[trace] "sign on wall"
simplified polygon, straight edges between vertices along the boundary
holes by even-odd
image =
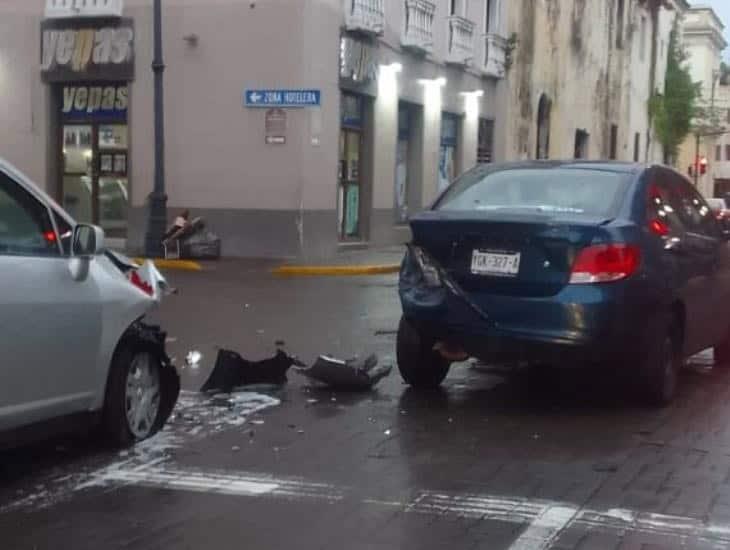
[[[302,107],[316,107],[321,105],[321,91],[313,89],[298,89],[294,90],[278,89],[247,89],[244,94],[244,103],[246,107],[287,107],[291,108]]]
[[[62,114],[65,119],[85,119],[92,118],[125,120],[128,106],[128,85],[96,85],[64,86],[62,92]]]
[[[286,136],[287,116],[285,110],[277,108],[266,110],[265,119],[265,133],[266,131],[265,143],[273,145],[282,145],[286,143]]]
[[[76,80],[132,80],[134,76],[134,29],[132,21],[128,19],[123,19],[116,22],[108,22],[99,27],[88,27],[88,23],[70,23],[59,20],[42,21],[41,72],[44,79],[49,82],[60,82]]]

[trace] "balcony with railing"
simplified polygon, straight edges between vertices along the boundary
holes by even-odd
[[[405,48],[414,50],[425,53],[431,52],[433,48],[433,32],[434,16],[436,9],[435,3],[429,0],[405,0],[404,23],[401,41],[401,45]]]
[[[344,4],[345,18],[345,27],[348,31],[376,35],[382,35],[384,31],[385,21],[385,0],[343,0]]]
[[[448,32],[448,46],[446,60],[447,63],[462,65],[468,65],[474,56],[474,43],[475,23],[463,17],[457,16],[451,16],[447,18]]]
[[[490,33],[484,36],[484,54],[482,67],[482,71],[485,75],[497,78],[504,78],[506,69],[506,60],[507,40],[499,34]]]
[[[121,17],[123,9],[123,0],[46,0],[45,13],[45,18],[72,18],[95,17]]]

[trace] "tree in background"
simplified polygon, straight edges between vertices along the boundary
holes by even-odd
[[[720,73],[720,85],[725,86],[730,85],[730,67],[725,62],[721,62]]]
[[[694,118],[699,115],[697,107],[697,100],[700,94],[699,84],[692,81],[689,71],[685,64],[687,56],[680,42],[676,23],[670,37],[664,95],[656,92],[650,100],[649,109],[658,141],[662,144],[665,164],[673,162],[676,158],[679,147],[693,129],[692,123]]]

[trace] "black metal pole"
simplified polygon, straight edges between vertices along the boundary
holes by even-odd
[[[154,119],[155,161],[154,188],[149,197],[149,213],[148,224],[145,242],[145,254],[150,257],[162,257],[162,241],[167,227],[167,196],[165,190],[165,175],[164,96],[163,75],[165,67],[163,60],[161,0],[154,0],[154,56],[152,64],[152,68],[154,75]]]
[[[695,155],[693,163],[693,169],[694,185],[697,189],[699,178],[699,165],[700,137],[701,137],[699,131],[695,136],[696,140],[695,141]]]

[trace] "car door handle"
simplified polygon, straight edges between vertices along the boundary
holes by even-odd
[[[679,255],[686,255],[688,252],[688,246],[682,239],[674,237],[669,239],[665,243],[664,250],[668,252]]]

